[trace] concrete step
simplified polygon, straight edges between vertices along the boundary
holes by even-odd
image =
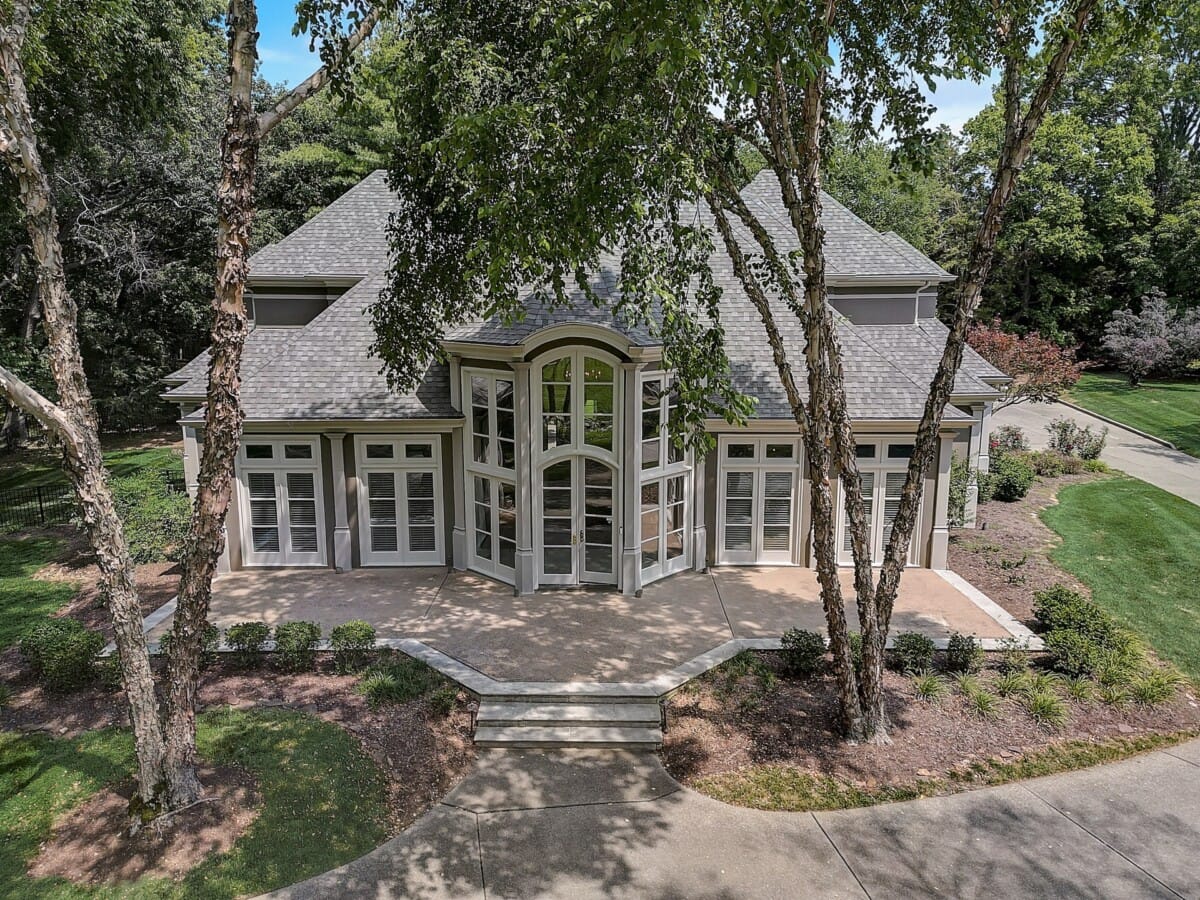
[[[661,721],[660,706],[656,703],[527,703],[486,701],[481,704],[476,717],[477,727],[544,725],[569,725],[616,726],[637,725],[657,727]]]
[[[476,727],[475,744],[482,747],[534,748],[598,748],[655,750],[662,745],[662,732],[658,727],[569,725],[515,726],[492,726]]]
[[[635,693],[618,691],[594,690],[585,692],[573,691],[564,689],[516,693],[487,693],[484,698],[488,703],[564,704],[606,704],[640,704],[657,703],[660,695],[647,690]]]

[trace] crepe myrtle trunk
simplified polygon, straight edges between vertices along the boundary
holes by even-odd
[[[257,37],[257,17],[254,0],[232,0],[227,15],[230,60],[226,126],[221,142],[221,169],[217,195],[218,225],[217,261],[204,437],[190,528],[183,555],[171,654],[168,666],[166,729],[166,775],[172,807],[198,800],[202,788],[196,773],[195,707],[200,657],[211,597],[212,579],[225,542],[224,523],[232,491],[233,465],[242,431],[243,417],[240,401],[240,367],[248,324],[244,300],[253,209],[253,184],[261,137],[252,99]]]
[[[825,527],[813,527],[817,566],[839,697],[839,728],[843,734],[854,738],[860,733],[862,717],[856,675],[848,638],[848,626],[840,593],[832,526],[834,511],[828,464],[827,433],[814,429],[810,411],[804,404],[767,294],[737,240],[724,208],[726,202],[736,206],[738,214],[764,247],[772,246],[761,226],[749,213],[727,176],[725,198],[713,193],[706,199],[735,272],[763,323],[779,377],[804,443],[809,477],[812,483],[812,503],[814,524],[820,520]],[[777,282],[790,276],[776,255],[769,253]]]
[[[134,735],[139,801],[154,810],[162,805],[164,742],[131,558],[106,477],[96,419],[78,342],[77,309],[66,284],[54,199],[39,151],[26,88],[21,53],[29,12],[28,3],[17,2],[0,28],[0,104],[4,116],[0,128],[0,150],[16,183],[37,269],[37,290],[47,342],[46,355],[59,396],[55,404],[6,370],[0,369],[0,391],[11,402],[39,420],[61,445],[65,470],[74,491],[99,573],[102,598],[111,618]]]
[[[939,427],[963,358],[967,332],[989,276],[1005,212],[1040,127],[1074,54],[1085,35],[1100,0],[1076,0],[1069,12],[1070,25],[1061,36],[1028,105],[1022,110],[1022,64],[1026,57],[1025,49],[1016,45],[1012,36],[1017,32],[1008,22],[1001,22],[1000,34],[1005,53],[1002,90],[1004,100],[1005,134],[985,209],[968,253],[965,273],[954,290],[953,316],[942,355],[933,379],[917,432],[904,486],[875,591],[883,629],[888,627],[920,505],[922,481],[937,452]]]
[[[230,0],[226,18],[230,62],[225,131],[221,143],[221,170],[217,193],[218,228],[217,259],[203,443],[190,528],[181,563],[182,572],[174,621],[174,640],[168,666],[165,769],[171,806],[183,806],[200,798],[201,786],[196,773],[195,704],[204,631],[210,606],[212,581],[225,540],[224,524],[232,493],[234,462],[242,433],[243,413],[240,401],[240,371],[248,323],[244,299],[254,204],[253,187],[261,144],[271,131],[330,82],[373,31],[384,6],[373,5],[340,47],[335,58],[290,90],[277,103],[260,114],[255,113],[252,94],[258,40],[256,0]]]

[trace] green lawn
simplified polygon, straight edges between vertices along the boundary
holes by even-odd
[[[0,490],[41,486],[66,485],[67,480],[60,465],[51,455],[39,452],[24,455],[19,458],[0,457]],[[105,465],[113,476],[120,477],[135,474],[142,469],[151,468],[176,471],[182,478],[182,457],[170,447],[135,447],[108,450],[105,454]]]
[[[380,772],[346,732],[331,724],[297,712],[280,710],[238,711],[226,708],[201,715],[198,724],[198,747],[203,757],[219,765],[238,765],[255,774],[262,796],[262,813],[228,853],[208,859],[180,882],[145,878],[129,884],[88,889],[57,879],[29,879],[25,868],[49,833],[54,820],[105,785],[128,778],[132,770],[132,742],[128,731],[105,729],[69,742],[42,734],[0,734],[0,896],[28,898],[227,898],[253,895],[296,882],[344,863],[376,847],[385,837],[385,790]]]
[[[1086,372],[1068,394],[1068,399],[1080,406],[1171,442],[1181,450],[1194,456],[1200,456],[1200,380],[1174,381],[1148,381],[1135,388],[1129,386],[1126,378],[1118,373]]]
[[[45,581],[32,578],[33,574],[56,558],[62,549],[62,542],[54,538],[30,537],[21,539],[0,539],[0,650],[17,642],[23,634],[39,621],[52,614],[70,600],[76,590],[75,586],[63,582]]]
[[[1141,481],[1123,476],[1066,487],[1059,493],[1059,503],[1042,511],[1043,521],[1063,538],[1063,544],[1051,554],[1054,562],[1077,577],[1092,590],[1096,602],[1149,641],[1159,655],[1175,664],[1191,678],[1200,680],[1200,557],[1200,507]]]

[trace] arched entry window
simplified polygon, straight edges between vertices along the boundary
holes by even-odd
[[[539,584],[616,583],[618,555],[620,485],[618,408],[619,392],[615,357],[591,348],[550,351],[534,362],[535,466],[534,499],[536,552]]]

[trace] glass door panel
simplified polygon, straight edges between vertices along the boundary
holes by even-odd
[[[286,476],[287,491],[288,523],[290,558],[297,554],[316,554],[318,550],[315,480],[312,472],[289,472]]]
[[[372,552],[396,552],[398,548],[398,525],[394,474],[390,472],[368,472],[367,477],[368,508],[370,536],[370,548]]]
[[[542,513],[542,576],[549,583],[573,583],[575,579],[575,550],[576,544],[574,506],[574,472],[573,459],[564,459],[543,469]]]
[[[767,471],[762,472],[763,483],[762,487],[763,507],[762,544],[759,556],[767,561],[790,562],[792,557],[793,475],[791,471]]]
[[[581,578],[586,581],[615,582],[615,531],[614,470],[604,463],[589,459],[580,459],[583,466],[584,498],[583,513],[583,560]]]
[[[251,546],[255,553],[278,553],[280,549],[279,515],[274,472],[250,472],[245,475],[249,499],[251,526]]]

